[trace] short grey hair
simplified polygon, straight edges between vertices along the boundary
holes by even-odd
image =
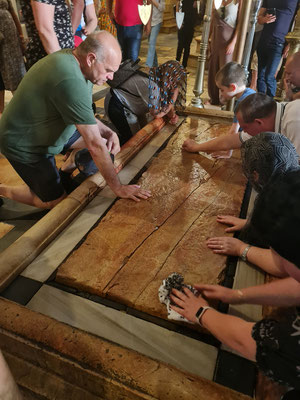
[[[99,34],[102,32],[107,32],[105,31],[97,31],[99,32],[88,35],[86,39],[77,47],[77,52],[81,55],[86,55],[89,53],[95,53],[98,62],[104,62],[106,57],[106,54],[108,50],[105,46],[103,42],[99,40]]]

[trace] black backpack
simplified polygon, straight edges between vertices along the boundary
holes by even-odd
[[[107,84],[112,88],[117,88],[119,87],[132,76],[135,74],[137,74],[141,75],[145,77],[149,76],[145,73],[138,70],[142,67],[139,64],[140,61],[139,57],[136,61],[128,60],[124,60],[126,61],[122,62],[118,70],[114,73],[114,77],[113,80],[107,80]]]

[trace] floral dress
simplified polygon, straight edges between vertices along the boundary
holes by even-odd
[[[25,67],[19,41],[17,30],[11,14],[9,11],[9,0],[0,0],[0,65],[1,85],[0,90],[4,90],[4,89],[13,91],[16,90],[18,85],[25,73]]]
[[[54,16],[54,23],[53,21],[54,28],[59,44],[62,49],[67,48],[74,48],[74,40],[72,32],[71,19],[68,4],[63,0],[33,0],[46,4],[51,5],[55,7]],[[44,49],[35,25],[32,9],[30,4],[30,0],[21,0],[20,2],[24,19],[25,21],[27,33],[28,33],[29,41],[26,54],[27,66],[29,68],[36,62],[47,55]]]
[[[116,38],[116,30],[115,26],[111,21],[109,15],[105,12],[106,2],[105,0],[101,0],[100,2],[99,17],[98,19],[99,23],[98,23],[100,30],[105,30],[109,32],[115,36]],[[113,10],[114,8],[114,3],[113,5]]]

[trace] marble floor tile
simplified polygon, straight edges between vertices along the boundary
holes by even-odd
[[[75,327],[79,328],[103,338],[131,349],[150,357],[169,363],[179,368],[198,375],[207,379],[212,380],[215,367],[218,349],[214,347],[166,329],[124,313],[104,306],[46,285],[44,285],[26,306],[30,309],[49,316]]]

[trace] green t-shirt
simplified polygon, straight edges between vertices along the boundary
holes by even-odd
[[[92,109],[92,83],[84,78],[77,62],[70,49],[65,49],[47,56],[35,64],[26,74],[0,120],[0,150],[8,158],[25,163],[38,161],[43,157],[60,153],[64,146],[75,131],[75,124],[95,125],[96,121]]]

